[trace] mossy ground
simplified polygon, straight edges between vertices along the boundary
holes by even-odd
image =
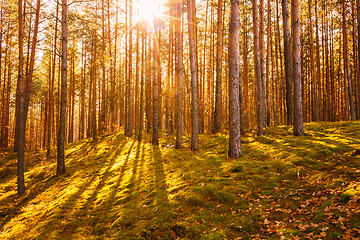
[[[350,156],[353,151],[360,148],[360,122],[340,122],[336,123],[313,123],[304,125],[308,136],[294,138],[291,127],[283,126],[266,129],[266,135],[260,137],[249,134],[243,137],[243,157],[236,160],[227,158],[228,135],[224,133],[213,135],[201,135],[200,140],[200,150],[196,152],[189,151],[189,140],[185,139],[184,149],[174,150],[172,137],[163,137],[159,147],[153,147],[149,141],[138,142],[119,134],[106,135],[95,141],[89,139],[70,144],[66,147],[66,175],[56,176],[56,157],[46,158],[44,152],[28,153],[26,157],[26,194],[19,198],[16,193],[16,154],[9,152],[0,152],[0,239],[173,239],[171,234],[179,239],[330,239],[339,237],[351,239],[360,236],[360,156]]]

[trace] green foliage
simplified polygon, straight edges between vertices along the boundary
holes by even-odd
[[[67,145],[66,156],[66,176],[56,176],[56,156],[46,158],[45,152],[28,153],[26,159],[26,195],[18,197],[16,193],[16,153],[0,153],[0,210],[5,216],[0,217],[1,239],[23,239],[27,238],[44,239],[169,239],[172,232],[179,239],[235,239],[239,237],[246,239],[278,239],[282,236],[289,239],[297,237],[301,239],[311,236],[319,238],[333,238],[347,235],[356,236],[360,221],[359,208],[360,187],[357,179],[360,168],[359,157],[350,156],[353,151],[360,148],[360,122],[340,123],[313,123],[305,125],[307,136],[294,138],[290,127],[283,126],[266,129],[266,135],[261,137],[249,135],[243,137],[243,157],[236,160],[227,158],[227,135],[221,134],[200,136],[200,151],[190,152],[190,142],[185,138],[184,149],[177,150],[171,147],[172,136],[160,139],[162,148],[153,147],[149,141],[137,142],[120,134],[106,135],[96,141],[85,140]]]

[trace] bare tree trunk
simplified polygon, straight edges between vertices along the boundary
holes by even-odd
[[[317,94],[316,96],[318,105],[317,107],[318,111],[316,113],[315,112],[317,121],[321,120],[322,118],[321,111],[322,113],[321,94],[321,65],[320,60],[321,62],[320,53],[320,45],[319,32],[317,6],[317,0],[315,0],[315,16],[316,36],[316,76],[317,90]]]
[[[52,120],[54,117],[54,96],[53,91],[54,93],[55,75],[56,68],[57,44],[58,21],[59,5],[59,1],[57,0],[56,5],[56,11],[55,26],[54,43],[53,50],[52,73],[50,86],[49,93],[49,122],[48,126],[47,147],[47,156],[51,155],[50,154],[51,145],[52,127]]]
[[[33,75],[35,62],[35,57],[37,42],[38,28],[39,24],[40,12],[41,1],[37,0],[36,14],[33,33],[31,50],[30,59],[29,71],[26,76],[26,80],[25,85],[26,86],[25,91],[25,110],[24,115],[25,113],[25,123],[23,124],[26,124],[27,115],[29,106],[31,89]]]
[[[160,66],[159,45],[159,37],[158,33],[154,33],[153,36],[154,44],[153,48],[154,46],[153,53],[154,51],[153,60],[153,69],[154,67],[153,76],[153,127],[152,144],[154,145],[158,145],[159,143],[159,135],[158,131],[159,127],[159,94],[158,89],[160,70]]]
[[[240,15],[239,0],[231,0],[231,10],[229,32],[229,151],[228,153],[229,157],[237,158],[242,156],[241,141],[241,136],[240,127],[241,129],[240,103],[239,99],[240,93],[239,79],[240,75],[240,64],[239,41]]]
[[[17,180],[18,194],[21,195],[25,193],[24,172],[24,159],[25,137],[25,103],[24,80],[24,57],[23,50],[24,38],[24,34],[23,17],[24,19],[23,10],[23,0],[19,0],[18,3],[19,27],[18,33],[19,35],[19,67],[17,87],[18,93],[17,98],[18,96],[18,112],[16,121],[18,121],[18,143],[17,148],[18,152],[17,171]]]
[[[106,45],[105,32],[105,2],[106,1],[102,0],[101,6],[101,10],[102,14],[101,17],[102,37],[101,47],[102,51],[101,56],[101,65],[102,69],[101,86],[101,102],[100,106],[99,123],[99,132],[101,136],[104,133],[106,124],[106,77],[105,56]]]
[[[246,132],[249,128],[250,124],[249,123],[250,120],[249,115],[249,94],[248,73],[248,34],[247,23],[248,19],[246,17],[244,25],[244,32],[243,53],[243,68],[242,81],[243,79],[242,88],[242,95],[243,99],[242,103],[243,109],[242,107],[241,115],[243,120],[241,123],[241,130],[242,132]]]
[[[143,124],[144,108],[144,85],[144,81],[145,75],[144,77],[145,66],[146,63],[145,60],[146,51],[145,53],[146,47],[146,43],[147,35],[145,31],[144,31],[142,35],[142,56],[141,73],[140,82],[141,80],[140,87],[140,106],[139,126],[138,137],[138,141],[141,141],[142,139]]]
[[[85,124],[85,99],[86,79],[86,54],[85,45],[83,41],[82,48],[82,75],[81,80],[80,99],[80,105],[79,124],[79,140],[80,140],[84,139],[85,135],[84,136]]]
[[[198,138],[199,132],[199,105],[198,90],[197,67],[196,41],[196,31],[195,27],[196,23],[196,16],[193,15],[196,5],[195,0],[188,0],[187,2],[188,14],[188,18],[189,40],[190,64],[191,76],[191,117],[192,127],[191,144],[191,148],[193,151],[197,151],[199,142]],[[219,0],[220,3],[223,0]]]
[[[345,78],[347,81],[348,93],[348,97],[350,108],[350,112],[351,120],[353,121],[356,119],[355,114],[354,102],[353,98],[352,87],[352,78],[350,73],[349,58],[349,54],[347,26],[346,20],[348,19],[346,17],[345,0],[343,0],[342,3],[342,11],[343,31],[343,45],[344,50],[343,52],[344,64],[344,68]]]
[[[258,126],[258,135],[260,136],[264,134],[265,120],[265,100],[263,88],[262,73],[261,60],[260,56],[259,35],[259,30],[258,7],[257,0],[252,0],[253,4],[253,20],[254,42],[254,51],[255,67],[257,98],[257,104]]]
[[[132,110],[132,63],[132,32],[133,28],[132,23],[132,8],[133,10],[132,4],[132,0],[130,0],[129,3],[129,13],[130,11],[129,23],[130,27],[129,32],[129,51],[128,58],[129,56],[128,65],[128,76],[126,80],[127,85],[126,83],[127,90],[126,88],[127,102],[127,110],[126,115],[127,121],[125,127],[125,135],[131,137],[133,133],[132,127],[133,123]]]
[[[293,79],[292,68],[291,47],[291,41],[289,19],[288,0],[282,0],[282,9],[283,21],[284,43],[284,55],[285,61],[286,83],[286,96],[287,118],[287,122],[286,120],[287,125],[292,125],[293,123]]]
[[[181,25],[182,13],[182,7],[183,3],[182,0],[174,0],[175,6],[175,30],[176,46],[175,69],[177,89],[176,92],[176,141],[175,148],[178,149],[182,148],[182,99],[183,77],[183,54],[182,50],[183,46],[183,37]]]
[[[268,16],[267,33],[267,45],[266,64],[266,125],[269,126],[271,125],[271,110],[270,91],[270,51],[272,51],[271,46],[272,31],[271,20],[271,2],[272,1],[268,0],[268,7],[267,12]]]
[[[312,16],[312,0],[309,0],[308,4],[309,18],[309,25],[310,33],[309,31],[310,39],[310,44],[309,42],[310,48],[310,63],[311,65],[310,70],[310,74],[311,78],[310,79],[312,93],[311,91],[311,96],[312,102],[311,100],[312,112],[312,121],[318,121],[317,113],[318,113],[317,92],[317,84],[316,80],[317,80],[315,73],[315,68],[314,49],[314,45],[313,34],[312,29],[313,31]]]
[[[61,41],[62,45],[61,64],[61,93],[60,110],[60,114],[58,138],[57,147],[58,147],[57,170],[57,174],[60,175],[65,173],[65,155],[64,148],[66,128],[66,119],[67,97],[67,41],[68,43],[67,34],[68,34],[67,29],[67,0],[62,0],[62,19],[61,23],[62,27]]]
[[[213,132],[217,132],[221,130],[221,125],[222,119],[221,121],[222,109],[222,71],[223,43],[223,0],[218,0],[218,4],[217,9],[218,7],[217,20],[217,33],[216,66],[216,81],[215,100],[214,123],[214,127]]]
[[[293,128],[294,135],[299,136],[304,135],[303,120],[303,113],[302,106],[303,108],[302,95],[302,86],[301,63],[301,53],[300,36],[300,32],[301,26],[300,28],[299,5],[299,0],[292,0],[291,9],[291,15],[292,29],[293,51],[292,58],[293,68],[294,90],[294,130]]]
[[[139,69],[140,54],[139,51],[139,40],[140,36],[139,29],[137,26],[136,37],[136,54],[135,79],[135,111],[134,120],[135,126],[134,124],[135,133],[135,137],[138,136],[139,126],[139,83],[140,74]]]
[[[360,0],[356,0],[357,14],[357,22],[358,40],[357,38],[358,46],[358,60],[356,68],[357,66],[359,73],[357,80],[358,91],[360,91]],[[357,119],[360,119],[360,93],[358,92],[357,104],[358,112]]]

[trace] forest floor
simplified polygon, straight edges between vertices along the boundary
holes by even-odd
[[[16,193],[16,154],[12,152],[0,152],[0,239],[175,239],[281,239],[360,239],[360,156],[353,156],[355,151],[360,149],[360,121],[356,122],[314,123],[304,125],[308,136],[294,137],[290,126],[281,126],[267,129],[265,136],[246,135],[242,139],[244,156],[236,160],[227,158],[228,136],[225,132],[214,135],[201,135],[200,140],[200,151],[191,152],[189,139],[185,138],[184,149],[176,150],[173,145],[173,137],[162,138],[159,147],[153,147],[149,141],[138,142],[119,133],[104,136],[95,141],[88,139],[67,145],[66,152],[66,175],[56,176],[56,156],[46,158],[45,152],[27,153],[25,178],[27,191],[24,196],[18,197]]]

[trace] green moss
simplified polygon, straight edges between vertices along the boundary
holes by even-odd
[[[315,123],[305,124],[305,130],[309,135],[301,138],[292,136],[292,127],[282,126],[266,129],[266,135],[259,137],[251,133],[242,137],[244,157],[237,160],[227,158],[228,138],[226,133],[200,136],[200,151],[191,152],[189,139],[184,136],[184,148],[177,150],[172,146],[175,138],[171,135],[160,139],[160,148],[153,147],[150,142],[151,136],[145,135],[146,139],[140,143],[119,134],[109,134],[94,141],[88,139],[68,145],[66,151],[66,176],[56,176],[56,157],[52,156],[45,161],[45,152],[27,153],[26,170],[25,174],[27,191],[23,197],[16,196],[16,154],[0,152],[0,211],[15,210],[19,213],[0,218],[0,232],[10,239],[23,239],[25,232],[29,238],[46,239],[105,239],[168,239],[174,226],[181,225],[182,232],[177,232],[178,239],[254,239],[258,236],[277,240],[280,232],[287,238],[297,235],[301,238],[303,233],[319,235],[323,226],[329,226],[327,238],[342,236],[346,230],[336,220],[347,217],[346,212],[340,212],[338,206],[353,212],[352,199],[359,194],[358,175],[360,160],[349,155],[360,145],[359,135],[360,123]],[[359,228],[360,215],[352,212],[351,217],[344,222],[346,228]],[[320,226],[313,225],[300,231],[299,222],[309,225],[314,222]]]
[[[200,240],[222,240],[224,239],[223,234],[219,233],[210,233],[212,234],[208,234],[200,238]]]

